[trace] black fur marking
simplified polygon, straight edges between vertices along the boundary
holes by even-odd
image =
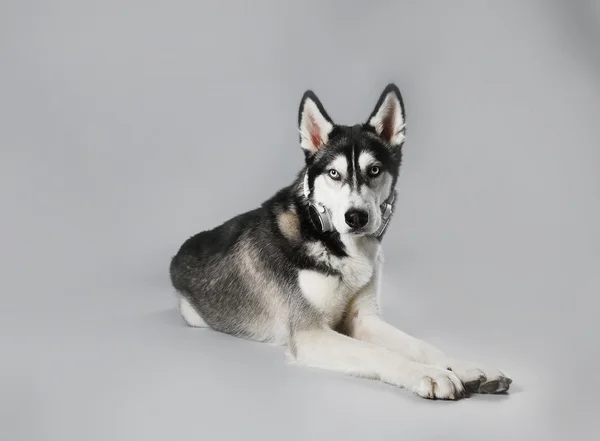
[[[352,187],[352,173],[356,171],[358,186],[368,185],[370,178],[361,173],[358,163],[359,152],[364,151],[371,153],[376,160],[381,163],[383,169],[391,174],[393,178],[393,186],[395,186],[402,155],[401,146],[391,148],[376,136],[369,125],[361,125],[359,130],[353,127],[337,125],[330,134],[329,141],[326,147],[321,149],[311,157],[311,162],[307,164],[309,172],[309,188],[313,188],[315,177],[327,172],[327,166],[339,155],[345,156],[349,165],[348,182]],[[355,149],[354,160],[352,153]]]

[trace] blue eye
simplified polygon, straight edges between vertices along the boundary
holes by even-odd
[[[378,166],[373,166],[369,169],[368,173],[371,177],[375,177],[379,175],[381,172],[381,168]]]
[[[335,180],[339,180],[340,178],[340,174],[334,169],[330,169],[328,172],[329,175],[331,179]]]

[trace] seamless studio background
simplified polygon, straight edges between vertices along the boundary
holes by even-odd
[[[600,286],[600,148],[600,8],[594,1],[409,2],[307,1],[289,2],[4,0],[0,6],[0,195],[1,201],[0,438],[7,440],[146,440],[251,439],[564,440],[597,440],[591,417],[598,414],[598,294]],[[287,365],[281,349],[182,326],[168,280],[168,261],[186,237],[254,207],[291,181],[304,160],[297,141],[296,114],[302,91],[313,88],[332,117],[342,124],[365,120],[388,81],[397,82],[405,98],[408,132],[396,214],[385,239],[384,314],[387,320],[459,357],[477,360],[506,370],[515,380],[509,396],[478,396],[455,403],[426,401],[385,384]]]

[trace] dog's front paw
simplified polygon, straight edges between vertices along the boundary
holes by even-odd
[[[445,399],[454,400],[466,396],[466,391],[459,377],[451,371],[433,366],[423,364],[415,363],[412,368],[408,388],[423,398],[436,399]]]
[[[496,369],[490,368],[477,363],[457,360],[451,360],[448,367],[458,376],[466,388],[469,392],[482,393],[500,393],[508,391],[511,383],[512,379]]]

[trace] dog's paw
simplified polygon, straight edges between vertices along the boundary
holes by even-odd
[[[451,360],[448,367],[456,374],[469,392],[480,393],[500,393],[508,391],[513,380],[498,370],[481,365],[481,364],[457,360]]]
[[[423,398],[434,399],[438,399],[455,400],[466,396],[466,391],[459,377],[451,371],[433,366],[415,363],[415,365],[411,372],[411,383],[408,388]]]

